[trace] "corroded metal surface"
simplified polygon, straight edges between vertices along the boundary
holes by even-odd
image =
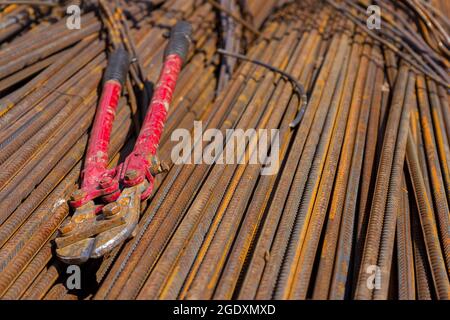
[[[0,13],[0,22],[9,24],[0,33],[0,86],[3,90],[0,96],[0,298],[7,299],[281,299],[449,299],[450,248],[449,221],[450,189],[450,110],[448,90],[449,1],[374,1],[382,10],[382,26],[379,31],[366,28],[366,0],[320,1],[243,1],[172,0],[156,3],[150,13],[142,2],[120,1],[122,12],[102,0],[100,16],[87,9],[82,12],[83,29],[72,33],[66,29],[62,10],[51,7],[37,14],[25,5],[7,6]],[[66,266],[55,258],[56,238],[62,230],[70,234],[68,198],[78,187],[82,165],[108,50],[121,37],[137,58],[119,101],[109,149],[109,168],[116,166],[132,149],[163,60],[167,29],[183,18],[193,24],[193,44],[179,77],[157,152],[168,171],[157,176],[150,200],[134,207],[136,227],[133,237],[104,257],[83,265],[81,272],[91,276],[81,290],[68,290]],[[172,164],[171,154],[176,142],[170,138],[175,129],[186,129],[193,135],[192,146],[206,148],[211,142],[194,135],[194,121],[202,121],[203,130],[219,129],[225,146],[233,144],[226,129],[278,129],[280,143],[268,142],[279,154],[279,168],[274,175],[261,175],[262,163],[211,163]],[[250,62],[224,58],[216,52],[219,47],[240,53],[287,72],[307,89],[308,103],[300,123],[294,128],[289,127],[302,102],[293,84],[279,74]],[[161,172],[161,164],[155,161],[153,170]],[[128,192],[143,192],[129,187]]]

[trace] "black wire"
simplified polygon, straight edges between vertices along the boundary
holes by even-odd
[[[256,59],[252,59],[240,54],[236,53],[229,52],[223,49],[217,49],[218,53],[225,55],[231,56],[235,58],[253,63],[264,67],[272,71],[280,74],[289,80],[294,86],[301,100],[301,104],[293,121],[288,125],[292,128],[296,127],[301,121],[305,112],[307,104],[307,96],[303,85],[298,82],[293,76],[280,69]]]

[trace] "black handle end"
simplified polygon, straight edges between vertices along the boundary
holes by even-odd
[[[128,52],[122,47],[121,47],[112,52],[109,58],[108,63],[106,70],[104,74],[104,82],[111,80],[117,80],[123,88],[126,79],[130,64],[130,60]]]
[[[187,56],[188,51],[191,40],[192,31],[192,27],[190,23],[186,21],[179,21],[171,30],[169,42],[165,50],[165,56],[173,54],[177,54],[182,60],[184,62]]]

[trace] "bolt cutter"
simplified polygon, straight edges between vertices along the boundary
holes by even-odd
[[[127,157],[123,163],[112,169],[107,169],[108,159],[108,148],[114,119],[120,95],[129,69],[130,59],[126,50],[121,47],[111,54],[103,79],[102,92],[90,134],[87,152],[81,178],[81,187],[72,194],[69,202],[74,211],[70,219],[60,226],[58,236],[55,240],[57,257],[64,262],[72,264],[82,264],[90,258],[98,258],[105,255],[133,235],[140,216],[140,204],[151,195],[155,176],[166,169],[157,159],[156,153],[177,80],[188,51],[192,29],[189,23],[181,21],[172,28],[170,38],[164,53],[163,66],[146,115],[132,152]]]

